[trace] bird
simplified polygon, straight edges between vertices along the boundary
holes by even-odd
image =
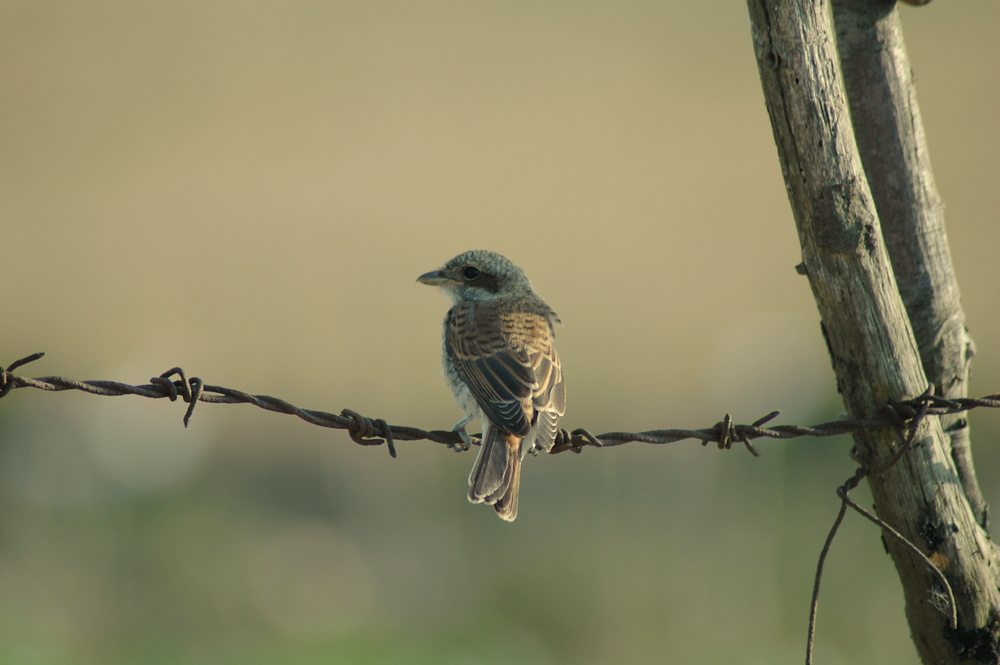
[[[483,428],[479,453],[469,477],[469,501],[492,505],[501,519],[511,522],[517,517],[521,464],[527,453],[549,452],[557,434],[558,420],[564,415],[566,395],[561,364],[554,343],[554,326],[561,322],[556,314],[534,291],[526,274],[503,255],[488,250],[472,250],[454,257],[437,270],[420,275],[418,283],[440,287],[454,301],[445,318],[443,329],[443,373],[465,417],[453,427],[468,447],[472,441],[464,427],[478,416]]]

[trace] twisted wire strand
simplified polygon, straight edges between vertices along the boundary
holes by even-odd
[[[394,458],[396,441],[427,440],[457,448],[465,448],[461,435],[451,430],[425,430],[415,427],[388,424],[385,420],[369,418],[347,408],[338,414],[298,407],[284,400],[266,395],[254,395],[238,390],[204,383],[199,377],[188,377],[179,366],[152,378],[150,384],[134,385],[114,381],[94,380],[82,381],[56,376],[31,378],[12,373],[16,369],[42,357],[45,353],[36,353],[14,362],[7,368],[0,367],[0,399],[19,387],[54,392],[76,390],[99,396],[135,395],[155,399],[182,400],[188,404],[183,420],[186,427],[198,403],[250,404],[265,410],[292,415],[317,426],[346,430],[354,442],[363,445],[386,445]],[[712,427],[700,429],[664,429],[639,432],[618,431],[595,435],[585,429],[559,430],[551,454],[569,450],[579,453],[585,447],[611,447],[630,443],[665,444],[688,439],[699,439],[703,444],[716,443],[720,449],[730,449],[735,442],[742,442],[752,454],[759,454],[750,441],[760,438],[781,439],[836,436],[867,428],[898,426],[898,416],[912,420],[925,406],[927,415],[941,415],[961,412],[981,407],[1000,408],[1000,393],[980,398],[945,399],[926,393],[917,398],[893,404],[892,409],[865,419],[843,419],[811,426],[788,425],[762,426],[780,414],[776,410],[748,425],[734,424],[729,416]],[[478,445],[478,438],[473,436],[473,443]]]
[[[836,490],[842,502],[840,510],[828,534],[820,554],[814,579],[807,634],[806,665],[812,665],[813,660],[816,625],[821,580],[827,556],[849,507],[880,527],[884,533],[897,541],[921,561],[936,579],[943,599],[947,601],[948,616],[952,630],[957,628],[957,607],[953,591],[947,577],[919,548],[885,521],[868,511],[848,496],[849,492],[858,487],[864,478],[881,474],[896,465],[912,448],[920,424],[930,412],[932,401],[928,399],[933,388],[929,388],[919,399],[920,406],[918,411],[912,412],[908,406],[902,409],[892,405],[883,406],[882,413],[893,422],[900,445],[891,459],[879,467],[873,468],[862,466]]]
[[[867,428],[894,427],[902,443],[895,456],[882,469],[861,468],[837,490],[841,508],[821,551],[814,582],[807,638],[807,664],[812,662],[820,584],[828,552],[849,507],[881,527],[884,532],[901,543],[922,560],[938,581],[952,627],[957,626],[957,609],[953,592],[947,579],[917,547],[889,525],[850,499],[848,494],[864,477],[881,473],[897,463],[912,446],[918,425],[927,416],[950,414],[982,407],[1000,408],[1000,393],[978,398],[945,399],[932,394],[932,387],[917,398],[886,405],[874,416],[862,419],[843,419],[811,426],[785,425],[763,426],[780,414],[776,410],[748,425],[734,424],[729,414],[713,427],[695,430],[667,429],[633,432],[618,431],[595,435],[585,429],[559,430],[551,454],[569,450],[578,453],[585,447],[611,447],[633,442],[661,444],[696,438],[704,445],[714,441],[720,449],[728,449],[739,440],[752,454],[759,455],[751,440],[759,438],[784,439],[843,435]],[[425,430],[414,427],[390,425],[384,420],[369,418],[347,408],[339,414],[301,408],[281,399],[265,395],[254,395],[225,387],[206,384],[198,377],[188,377],[179,366],[151,379],[149,384],[133,385],[111,381],[80,381],[56,376],[29,378],[14,374],[13,370],[42,357],[45,353],[36,353],[16,361],[7,368],[0,367],[0,399],[16,388],[32,388],[53,392],[76,390],[102,396],[136,395],[156,399],[182,400],[188,404],[183,420],[186,428],[197,403],[247,403],[265,410],[293,415],[311,424],[347,431],[353,441],[361,445],[386,445],[392,457],[396,457],[395,440],[428,440],[464,450],[466,444],[457,432],[450,430]],[[471,441],[478,446],[478,436]]]

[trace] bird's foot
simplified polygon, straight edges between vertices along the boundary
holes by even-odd
[[[472,444],[472,440],[470,436],[465,430],[465,426],[470,422],[471,418],[465,418],[454,426],[452,431],[458,433],[462,440],[460,443],[449,444],[449,447],[456,452],[463,452],[469,449]]]

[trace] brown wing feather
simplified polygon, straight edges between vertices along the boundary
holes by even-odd
[[[551,448],[557,432],[559,419],[565,412],[565,389],[560,361],[554,347],[551,343],[545,349],[534,354],[532,358],[538,385],[532,394],[532,402],[535,413],[535,421],[532,425],[536,432],[534,439],[534,449],[547,453]],[[526,449],[522,449],[522,455],[532,451]]]
[[[558,421],[565,411],[565,392],[560,361],[555,349],[552,322],[554,315],[542,302],[519,304],[529,310],[511,311],[484,303],[462,303],[452,308],[446,321],[445,348],[449,360],[470,391],[489,422],[484,424],[483,442],[469,480],[471,501],[492,504],[501,518],[511,521],[517,516],[521,461],[531,445],[535,450],[550,451],[557,432]]]
[[[537,410],[553,410],[562,413],[563,404],[552,405],[551,398],[554,386],[561,385],[561,372],[552,341],[553,337],[547,311],[506,311],[485,303],[456,305],[449,313],[446,325],[445,346],[449,358],[481,408],[498,429],[523,437],[529,433]]]

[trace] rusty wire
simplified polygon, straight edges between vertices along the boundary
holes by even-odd
[[[942,572],[912,543],[896,530],[849,498],[848,494],[866,477],[882,473],[897,463],[911,448],[919,425],[925,417],[962,412],[979,407],[1000,408],[1000,393],[980,398],[946,399],[933,395],[930,388],[918,398],[887,405],[876,415],[863,419],[842,419],[809,427],[792,425],[762,426],[780,414],[776,410],[748,425],[734,424],[729,414],[713,427],[695,430],[667,429],[638,432],[610,432],[596,436],[585,429],[559,430],[551,453],[570,451],[578,453],[588,446],[603,448],[634,442],[661,444],[696,438],[704,445],[714,441],[720,449],[729,449],[738,440],[755,456],[759,455],[751,440],[759,438],[788,439],[806,436],[823,437],[852,433],[862,429],[891,426],[898,434],[902,444],[889,462],[876,469],[861,467],[837,491],[841,507],[820,554],[814,583],[807,638],[807,664],[812,662],[820,582],[828,552],[849,507],[877,525],[924,562],[944,591],[939,594],[947,601],[951,627],[957,626],[957,613],[953,590]],[[453,430],[425,430],[413,427],[390,425],[384,420],[369,418],[346,408],[338,414],[300,408],[284,400],[264,395],[253,395],[240,391],[204,383],[200,378],[187,376],[178,366],[150,380],[150,384],[134,385],[110,381],[79,381],[56,376],[29,378],[12,373],[18,368],[41,358],[45,353],[35,353],[0,369],[0,399],[16,388],[34,388],[47,391],[76,390],[102,396],[136,395],[156,399],[182,400],[188,404],[182,421],[187,427],[197,403],[247,403],[269,411],[294,415],[309,423],[324,427],[346,430],[353,441],[365,446],[386,444],[391,456],[396,457],[395,442],[401,440],[428,440],[458,449],[466,447],[462,437]],[[472,436],[472,444],[478,444],[478,437]]]
[[[391,456],[396,457],[396,441],[428,440],[455,448],[464,448],[462,437],[454,430],[425,430],[410,426],[389,425],[385,420],[366,417],[349,409],[343,409],[340,414],[301,408],[281,399],[265,395],[253,395],[237,390],[204,383],[200,378],[187,376],[181,368],[176,367],[150,380],[150,384],[134,385],[111,381],[81,381],[55,376],[29,378],[14,374],[13,370],[42,357],[45,353],[35,353],[0,369],[0,399],[16,388],[33,388],[46,391],[76,390],[100,396],[136,395],[156,399],[165,398],[175,401],[180,398],[189,405],[182,420],[187,427],[197,403],[247,403],[269,411],[294,415],[309,423],[323,427],[346,430],[353,441],[365,446],[386,444]],[[774,411],[748,425],[734,424],[729,415],[712,427],[701,429],[665,429],[636,432],[617,431],[596,435],[585,429],[559,430],[551,454],[570,450],[579,454],[587,445],[600,448],[617,446],[632,442],[663,444],[689,439],[699,439],[703,444],[714,443],[721,449],[730,449],[735,442],[742,442],[751,453],[759,455],[751,441],[758,438],[787,439],[802,437],[825,437],[851,433],[862,429],[897,425],[899,416],[911,421],[926,406],[926,415],[941,415],[965,411],[979,407],[1000,408],[1000,393],[976,399],[968,398],[945,399],[928,393],[916,398],[891,405],[893,417],[888,410],[866,419],[841,419],[809,427],[794,425],[762,426],[780,414]],[[478,439],[473,435],[473,443],[478,445]]]
[[[912,447],[920,424],[930,412],[931,388],[915,401],[920,402],[919,410],[912,412],[910,408],[900,409],[898,405],[885,405],[882,410],[884,414],[893,424],[901,445],[888,462],[879,467],[872,469],[862,466],[836,490],[841,502],[841,507],[825,541],[818,560],[811,601],[807,634],[806,665],[812,665],[820,585],[825,563],[829,550],[849,507],[880,527],[884,533],[897,541],[918,558],[929,570],[943,590],[940,594],[947,602],[949,624],[952,630],[957,628],[957,606],[952,588],[942,571],[915,545],[887,523],[858,504],[848,496],[849,492],[857,487],[865,477],[878,475],[895,466]]]

